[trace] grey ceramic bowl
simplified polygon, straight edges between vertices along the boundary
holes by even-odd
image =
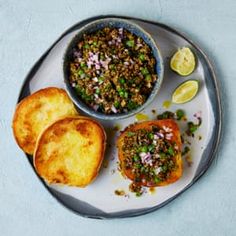
[[[74,38],[70,42],[64,54],[63,63],[64,81],[66,85],[66,89],[70,97],[76,106],[83,111],[89,115],[96,118],[106,120],[123,119],[132,116],[141,111],[150,104],[160,89],[163,79],[164,70],[163,61],[160,51],[152,37],[142,28],[136,24],[130,21],[122,19],[116,18],[104,18],[106,19],[97,20],[90,23],[81,28]],[[81,39],[84,34],[95,32],[105,27],[118,28],[123,28],[140,37],[149,45],[156,60],[156,71],[158,78],[155,84],[151,93],[145,103],[141,106],[133,110],[126,112],[128,113],[107,114],[100,112],[94,110],[85,104],[77,95],[75,89],[71,85],[69,81],[69,63],[72,58],[72,50]]]

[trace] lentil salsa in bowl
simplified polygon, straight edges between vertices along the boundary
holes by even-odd
[[[93,22],[81,29],[72,40],[65,54],[64,63],[64,73],[67,90],[75,104],[82,110],[90,115],[103,119],[107,119],[126,118],[144,109],[152,100],[158,91],[160,87],[163,77],[163,65],[160,53],[153,39],[141,28],[135,24],[125,20],[115,19],[105,19]]]

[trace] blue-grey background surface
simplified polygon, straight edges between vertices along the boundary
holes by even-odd
[[[0,160],[0,235],[104,235],[136,235],[236,235],[236,140],[236,61],[236,1],[232,0],[197,0],[193,1],[185,0],[145,0],[136,1],[126,0],[106,0],[102,1],[94,0],[50,0],[46,1],[40,0],[0,0]],[[12,136],[11,121],[19,90],[28,71],[45,50],[69,27],[80,20],[100,14],[118,14],[138,17],[165,23],[183,32],[201,46],[210,58],[216,70],[221,86],[224,114],[224,133],[217,157],[208,171],[197,183],[181,196],[163,208],[153,213],[135,218],[103,221],[83,218],[72,213],[55,201],[44,188],[36,176],[25,157],[24,153],[17,147]]]

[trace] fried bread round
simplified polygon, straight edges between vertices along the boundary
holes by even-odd
[[[15,138],[18,144],[23,150],[25,152],[29,154],[33,154],[35,149],[36,141],[39,135],[45,127],[61,117],[67,116],[74,115],[78,114],[72,102],[69,98],[65,90],[53,87],[42,89],[25,98],[17,105],[15,113],[13,119],[13,130]]]
[[[37,172],[47,183],[54,183],[80,187],[85,187],[94,180],[98,173],[104,156],[106,141],[106,135],[102,126],[96,121],[89,118],[78,116],[73,117],[67,117],[58,121],[47,127],[39,137],[34,155],[34,165]]]

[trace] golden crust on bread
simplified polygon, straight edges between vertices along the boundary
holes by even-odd
[[[106,135],[102,126],[96,121],[89,118],[78,116],[73,117],[67,117],[57,121],[45,129],[39,137],[34,155],[34,165],[37,172],[47,183],[54,183],[63,184],[71,186],[84,187],[93,181],[97,175],[101,165],[104,155],[106,140]]]
[[[117,141],[118,153],[119,161],[120,159],[121,172],[130,179],[134,181],[135,179],[134,172],[133,174],[132,169],[126,169],[124,164],[125,158],[123,151],[124,139],[128,132],[133,132],[140,129],[151,130],[152,125],[153,126],[157,126],[161,128],[163,127],[167,127],[171,129],[172,131],[173,136],[172,137],[171,136],[169,141],[176,144],[178,148],[178,151],[174,158],[176,166],[176,169],[172,171],[170,175],[165,181],[161,181],[157,183],[150,185],[148,185],[145,183],[140,184],[143,186],[153,187],[158,186],[164,186],[174,182],[178,180],[182,175],[182,166],[181,149],[182,145],[179,128],[175,121],[171,119],[165,119],[163,120],[147,121],[135,124],[130,126],[125,129],[119,137]]]
[[[25,152],[29,154],[33,154],[35,147],[37,138],[44,128],[59,118],[70,115],[74,115],[78,114],[72,102],[69,98],[65,90],[52,87],[42,89],[25,98],[17,105],[15,113],[13,119],[13,130],[15,138],[18,144]]]

